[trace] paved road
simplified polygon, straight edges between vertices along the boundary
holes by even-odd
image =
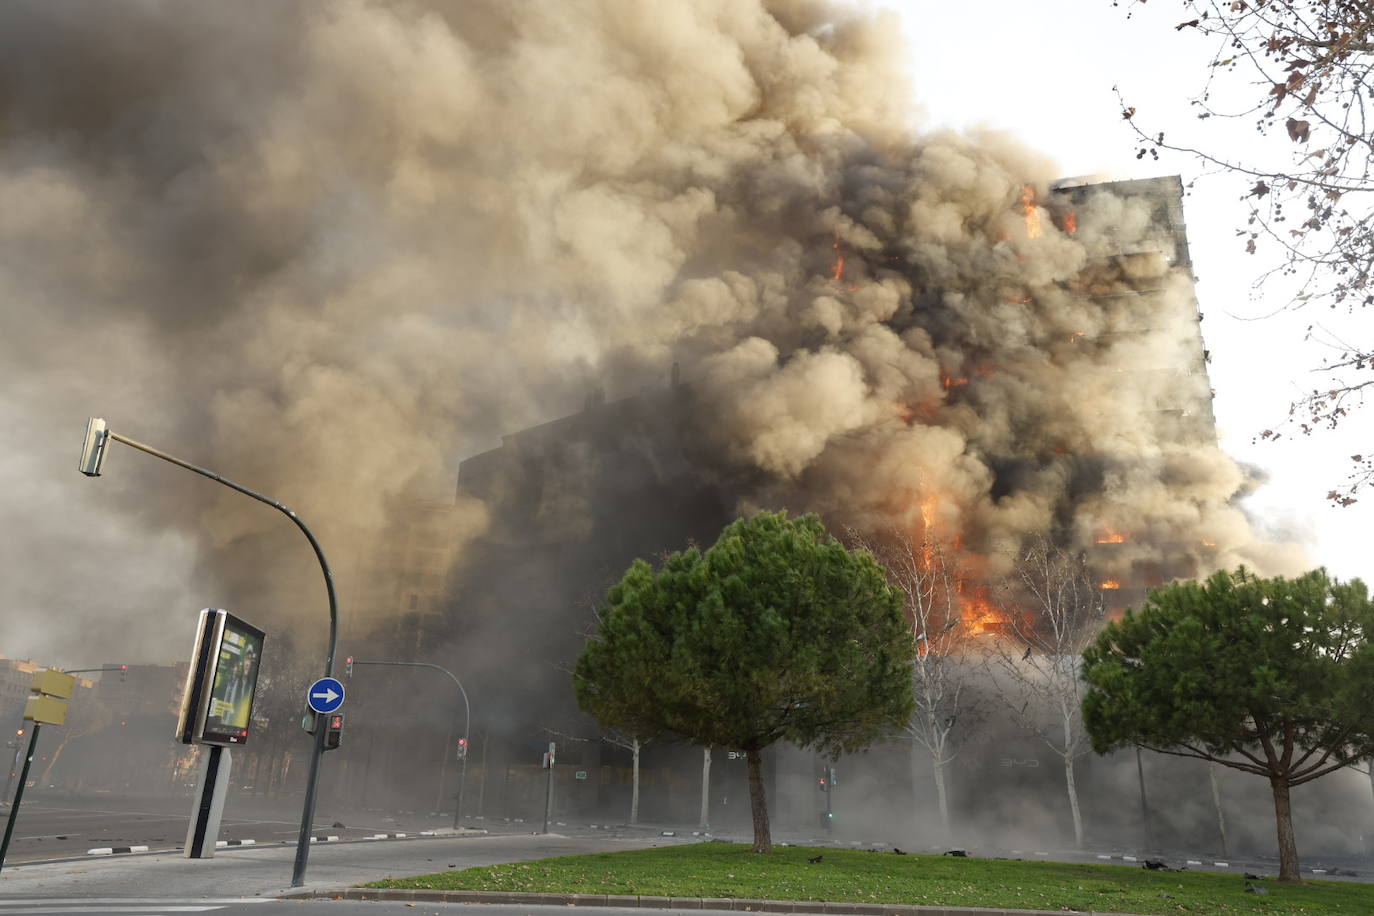
[[[7,865],[0,874],[0,899],[62,897],[69,898],[269,896],[288,891],[295,852],[294,844],[260,847],[238,847],[219,851],[213,859],[192,860],[173,853],[81,858],[56,862]],[[522,834],[518,835],[421,838],[327,843],[312,846],[305,885],[312,888],[338,888],[378,879],[556,856],[622,850],[691,841],[680,838],[567,837]]]
[[[187,797],[124,799],[113,796],[78,798],[42,795],[24,798],[6,862],[39,861],[83,855],[88,849],[143,845],[155,851],[179,849],[184,842],[193,802]],[[219,839],[236,841],[253,840],[257,844],[295,843],[299,832],[301,799],[272,800],[245,798],[227,802]],[[419,813],[387,815],[379,812],[347,810],[321,805],[316,814],[314,833],[348,839],[359,839],[382,833],[414,833],[452,826],[451,815],[431,816]],[[485,828],[495,832],[529,832],[524,825],[500,821]],[[9,806],[0,806],[0,831],[9,815]]]

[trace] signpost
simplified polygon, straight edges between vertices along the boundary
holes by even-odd
[[[345,691],[342,683],[333,677],[322,677],[310,685],[306,694],[307,703],[311,709],[317,713],[326,715],[335,711],[343,704]]]
[[[35,673],[30,689],[32,694],[27,700],[24,715],[24,720],[33,722],[28,748],[0,847],[0,869],[3,869],[4,860],[9,847],[34,753],[41,725],[46,724],[62,725],[66,720],[67,700],[72,696],[76,678],[55,669],[49,668]]]
[[[546,800],[543,828],[543,833],[548,835],[553,803],[553,777],[556,754],[556,742],[549,742],[548,749],[543,758],[543,766],[547,769]]]

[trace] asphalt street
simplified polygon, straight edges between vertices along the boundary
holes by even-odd
[[[24,798],[6,862],[36,861],[83,855],[91,849],[146,845],[151,850],[175,850],[183,844],[193,805],[189,797],[122,799],[112,796],[79,798],[41,795]],[[251,840],[260,845],[296,842],[300,830],[300,799],[274,800],[232,798],[226,807],[218,838],[228,841]],[[314,821],[315,834],[355,840],[383,833],[415,833],[452,826],[451,816],[430,816],[423,814],[386,814],[321,806]],[[9,815],[8,805],[0,808],[0,831]],[[501,831],[526,833],[501,822]]]
[[[228,847],[209,859],[187,859],[175,853],[153,853],[102,857],[88,856],[54,862],[7,864],[0,874],[0,897],[7,905],[15,899],[193,897],[215,898],[273,896],[289,891],[295,847],[291,845]],[[621,850],[693,841],[692,837],[608,837],[523,834],[343,841],[312,845],[305,883],[311,889],[340,888],[378,879],[557,856]]]

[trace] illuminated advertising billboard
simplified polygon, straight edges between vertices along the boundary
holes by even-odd
[[[183,695],[177,731],[178,738],[182,743],[240,746],[247,742],[251,731],[253,697],[262,657],[264,632],[221,609],[204,609],[201,614],[191,666]]]

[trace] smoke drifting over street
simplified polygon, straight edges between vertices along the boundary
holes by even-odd
[[[1231,501],[1246,477],[1205,435],[1185,442],[1162,431],[1162,412],[1206,377],[1150,370],[1180,365],[1195,321],[1188,284],[1156,256],[1103,258],[1136,250],[1150,223],[1140,204],[1101,194],[1072,206],[1050,192],[1055,165],[1000,135],[913,134],[915,107],[899,66],[899,25],[891,15],[828,2],[503,2],[341,3],[315,8],[126,2],[76,6],[15,2],[0,8],[0,277],[6,304],[0,413],[11,433],[0,466],[6,489],[6,645],[16,653],[74,655],[73,640],[98,640],[102,652],[172,657],[186,640],[171,621],[204,604],[317,620],[324,600],[310,556],[273,512],[115,445],[101,481],[81,479],[72,465],[85,416],[104,415],[115,430],[186,456],[286,502],[318,528],[344,578],[405,500],[449,498],[456,458],[488,446],[497,435],[571,411],[593,386],[618,396],[661,381],[674,361],[700,395],[722,455],[764,472],[753,501],[821,511],[834,522],[919,528],[923,500],[939,535],[994,557],[1026,533],[1056,529],[1080,545],[1121,530],[1142,559],[1159,543],[1187,544],[1201,567],[1274,563]],[[1099,460],[1102,484],[1082,499],[1070,490],[1083,455]],[[458,541],[483,530],[484,508],[464,506]],[[1120,293],[1111,309],[1081,292]],[[1020,461],[1014,485],[993,488]]]

